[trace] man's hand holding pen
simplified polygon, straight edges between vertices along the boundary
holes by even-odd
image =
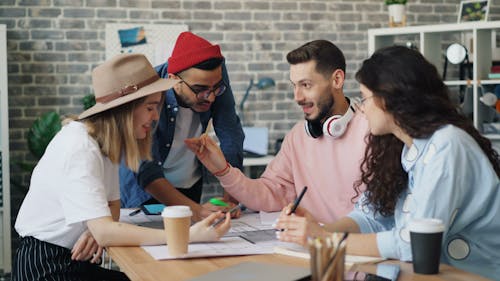
[[[306,246],[308,237],[321,237],[325,234],[325,230],[321,227],[311,214],[305,209],[298,206],[300,195],[293,203],[291,203],[283,208],[279,218],[274,226],[276,230],[276,236],[280,241],[297,243]],[[306,188],[305,187],[301,194],[305,193]]]

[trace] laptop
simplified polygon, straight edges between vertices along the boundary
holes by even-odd
[[[257,157],[266,156],[268,153],[268,127],[243,127],[243,132],[244,130],[245,137],[243,145],[243,149],[246,156],[251,157]]]
[[[188,280],[191,281],[219,281],[223,280],[240,281],[260,281],[264,280],[283,281],[301,281],[310,280],[311,277],[309,268],[287,265],[256,262],[244,262],[215,271]]]

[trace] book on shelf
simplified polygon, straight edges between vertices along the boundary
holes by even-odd
[[[500,79],[500,73],[489,73],[488,76],[489,79]]]
[[[493,65],[490,70],[491,73],[500,73],[500,65]]]

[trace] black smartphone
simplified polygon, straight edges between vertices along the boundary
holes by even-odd
[[[344,280],[349,281],[397,281],[399,274],[400,270],[400,266],[396,264],[377,264],[376,274],[359,271],[352,271],[346,272],[345,277],[344,275]]]

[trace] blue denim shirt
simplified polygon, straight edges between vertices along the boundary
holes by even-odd
[[[374,211],[371,205],[363,204],[364,196],[359,200],[354,211],[348,215],[356,221],[362,233],[370,233],[377,232],[377,246],[382,257],[411,261],[412,257],[408,224],[414,218],[437,218],[442,220],[445,226],[442,243],[441,262],[468,271],[497,280],[500,275],[500,180],[488,159],[474,139],[466,132],[452,125],[447,125],[438,130],[429,139],[414,139],[411,147],[404,146],[401,158],[402,167],[408,174],[408,188],[401,193],[395,207],[394,216],[384,217]]]
[[[173,141],[175,130],[175,123],[179,105],[178,105],[173,88],[169,89],[165,94],[165,103],[163,106],[158,126],[153,137],[153,142],[152,153],[153,161],[146,161],[142,163],[138,173],[134,173],[121,163],[119,171],[120,181],[121,206],[125,208],[137,207],[153,197],[143,189],[156,179],[164,177],[163,170],[163,165],[170,151],[170,146]],[[223,79],[228,87],[224,93],[216,98],[209,111],[201,113],[199,113],[203,132],[206,128],[211,117],[215,132],[220,142],[221,148],[228,162],[234,167],[242,168],[243,156],[243,147],[244,135],[238,115],[236,114],[234,97],[230,85],[226,67],[224,63],[222,65],[222,73]],[[160,77],[167,78],[168,74],[167,70],[168,64],[165,63],[155,68]]]

